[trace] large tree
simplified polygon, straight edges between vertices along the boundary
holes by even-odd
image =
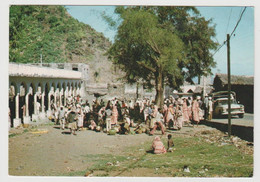
[[[188,7],[184,8],[180,7],[119,7],[114,11],[119,14],[121,19],[115,39],[115,42],[108,52],[115,64],[119,64],[122,69],[126,72],[126,77],[129,82],[135,81],[141,78],[146,84],[155,86],[156,92],[156,104],[162,107],[163,101],[164,84],[168,84],[172,87],[176,88],[186,80],[190,81],[193,77],[201,74],[204,69],[210,72],[210,67],[214,66],[214,62],[210,54],[209,50],[214,49],[216,45],[211,39],[214,34],[214,28],[209,27],[209,23],[204,18],[200,18],[196,8]]]

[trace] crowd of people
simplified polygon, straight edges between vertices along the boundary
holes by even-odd
[[[54,121],[56,125],[60,125],[61,130],[68,128],[71,134],[76,135],[76,131],[85,130],[86,128],[98,132],[104,132],[109,134],[113,134],[117,133],[122,134],[137,134],[146,133],[150,135],[154,135],[155,131],[159,129],[164,136],[166,129],[173,130],[181,130],[184,125],[195,127],[205,116],[208,120],[212,118],[212,102],[210,97],[208,97],[202,102],[200,97],[186,98],[178,98],[170,97],[164,100],[164,104],[162,108],[158,107],[153,100],[149,99],[130,100],[113,98],[109,100],[105,103],[103,99],[98,100],[97,98],[90,103],[87,99],[84,103],[80,96],[71,97],[66,100],[66,106],[60,106],[58,101],[57,104],[51,103],[51,114],[49,119]],[[152,146],[153,152],[157,154],[162,153],[171,152],[173,151],[172,147],[174,146],[171,134],[168,134],[168,147],[166,150],[159,136],[155,136]]]
[[[62,130],[67,126],[75,136],[76,135],[76,131],[85,128],[101,132],[113,133],[111,130],[115,131],[115,133],[126,134],[133,132],[138,134],[142,133],[146,133],[152,136],[156,130],[160,129],[163,135],[166,129],[179,130],[185,125],[192,126],[197,125],[204,116],[210,118],[211,114],[210,113],[212,109],[208,109],[198,96],[193,98],[178,98],[170,97],[164,100],[164,104],[162,108],[158,107],[153,100],[147,99],[141,99],[136,101],[123,99],[120,100],[116,98],[110,99],[106,103],[101,99],[94,99],[91,104],[87,99],[84,103],[80,96],[69,97],[65,106],[60,106],[53,103],[51,104],[52,114],[50,119],[54,120],[56,124],[60,124]],[[207,106],[210,101],[210,97],[207,101]],[[208,115],[204,113],[208,111]],[[129,130],[132,126],[133,130]]]
[[[158,107],[153,100],[147,98],[135,100],[120,99],[114,98],[109,100],[105,103],[103,99],[98,100],[97,98],[90,103],[87,99],[84,103],[80,96],[70,97],[67,98],[65,107],[60,105],[58,101],[56,105],[52,100],[51,105],[51,114],[49,119],[54,121],[57,126],[58,124],[63,131],[67,127],[73,135],[77,135],[76,132],[87,128],[94,131],[100,132],[104,132],[109,134],[113,134],[117,133],[122,134],[137,134],[146,133],[150,135],[154,135],[155,131],[159,129],[164,136],[166,129],[173,130],[181,130],[183,126],[197,126],[202,119],[212,119],[213,103],[210,97],[206,97],[203,103],[199,96],[191,98],[178,98],[170,97],[164,100],[164,104],[162,108]],[[173,142],[169,133],[168,138],[168,146],[167,150],[163,147],[159,137],[155,137],[152,146],[155,153],[163,153],[172,151]],[[10,122],[10,115],[9,117],[9,124]],[[10,108],[9,110],[9,116],[10,114]]]

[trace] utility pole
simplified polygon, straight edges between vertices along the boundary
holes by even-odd
[[[203,102],[205,100],[206,92],[206,81],[205,74],[204,76],[205,71],[203,71]]]
[[[227,34],[227,65],[228,81],[228,135],[230,138],[231,134],[231,83],[230,83],[231,81],[230,76],[231,78],[230,73],[230,36],[231,35]]]
[[[136,99],[140,98],[139,97],[139,82],[137,80],[136,85]]]

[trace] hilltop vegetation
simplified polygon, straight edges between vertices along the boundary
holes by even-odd
[[[57,62],[78,62],[88,63],[92,61],[98,53],[101,55],[110,47],[111,43],[104,37],[102,33],[99,33],[89,26],[71,17],[64,6],[20,6],[14,5],[10,7],[9,42],[9,62],[28,63],[39,62],[41,53],[44,63]]]

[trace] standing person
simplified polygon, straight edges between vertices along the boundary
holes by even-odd
[[[99,104],[97,100],[95,100],[97,101],[93,100],[92,111],[95,123],[96,122],[98,122],[98,118]]]
[[[109,100],[105,109],[105,114],[106,128],[107,133],[111,128],[111,122],[112,112],[110,102]]]
[[[203,120],[204,114],[204,103],[202,101],[200,95],[199,97],[198,95],[197,100],[199,104],[199,120]]]
[[[140,107],[138,102],[136,102],[134,106],[134,122],[138,122],[138,121],[140,118]]]
[[[204,104],[204,119],[205,121],[208,117],[209,111],[208,105],[209,107],[209,98],[207,94],[205,95]]]
[[[52,121],[55,120],[55,114],[56,106],[53,102],[52,100],[51,102],[51,115]]]
[[[57,125],[59,121],[59,110],[56,106],[55,108],[54,111],[54,117],[55,125]]]
[[[76,135],[75,130],[76,132],[77,126],[77,121],[78,117],[76,111],[76,110],[73,106],[72,110],[68,113],[68,115],[67,119],[69,123],[68,128],[69,128],[71,133],[74,135]]]
[[[166,100],[163,106],[163,112],[164,120],[164,124],[166,124],[166,119],[167,121],[166,117],[167,119],[167,113],[169,105],[167,105],[167,101]]]
[[[144,103],[144,107],[143,111],[144,119],[145,123],[147,123],[149,112],[148,104],[146,103]]]
[[[213,110],[213,104],[212,99],[213,98],[209,97],[208,106],[208,110],[209,114],[208,119],[211,120],[212,120]]]
[[[170,104],[168,110],[167,111],[166,122],[166,126],[170,129],[171,126],[173,126],[174,118],[174,113],[173,104]]]
[[[158,111],[155,118],[156,121],[152,130],[150,133],[150,135],[153,135],[155,131],[157,128],[158,127],[160,127],[161,130],[163,135],[165,134],[163,123],[163,119],[164,119],[162,112],[162,109],[160,108],[158,108]]]
[[[84,115],[81,107],[78,107],[78,123],[77,124],[78,128],[82,130],[83,128],[83,123]]]
[[[184,98],[183,101],[182,110],[183,108],[183,120],[184,124],[186,122],[189,126],[190,122],[190,118],[189,113],[188,102],[186,98]]]
[[[118,114],[118,120],[121,121],[123,120],[121,109],[121,105],[120,105],[119,101],[116,101],[116,104],[115,104],[117,108]]]
[[[193,101],[191,97],[188,97],[188,100],[187,100],[190,106],[191,106]]]
[[[151,108],[151,110],[149,110],[149,114],[151,119],[150,120],[149,126],[151,130],[154,128],[154,125],[156,121],[156,118],[155,118],[157,114],[158,110],[158,109],[157,105],[153,105],[152,103]]]
[[[166,150],[159,136],[156,136],[153,141],[152,145],[152,149],[154,154],[162,154],[166,153]]]
[[[59,116],[59,122],[61,126],[61,129],[64,130],[65,126],[65,109],[64,111],[63,106],[60,107]]]
[[[192,121],[193,120],[192,117],[192,101],[190,102],[188,98],[187,102],[188,110],[189,120]]]
[[[105,126],[105,106],[101,108],[98,113],[99,117],[98,115],[98,125],[100,128],[100,130],[103,130]]]
[[[194,98],[192,104],[192,117],[193,121],[197,124],[197,127],[199,122],[200,122],[199,115],[199,104],[196,98]]]
[[[111,124],[117,124],[118,116],[117,106],[115,105],[113,105],[112,110]]]
[[[83,126],[86,127],[88,126],[88,123],[90,119],[91,111],[90,105],[86,100],[86,103],[84,109],[84,116],[85,114]]]
[[[177,129],[180,130],[182,128],[183,124],[183,114],[182,101],[180,98],[177,104],[175,116],[176,123],[175,121]]]
[[[100,101],[100,105],[101,109],[103,107],[105,107],[105,103],[102,98]]]

